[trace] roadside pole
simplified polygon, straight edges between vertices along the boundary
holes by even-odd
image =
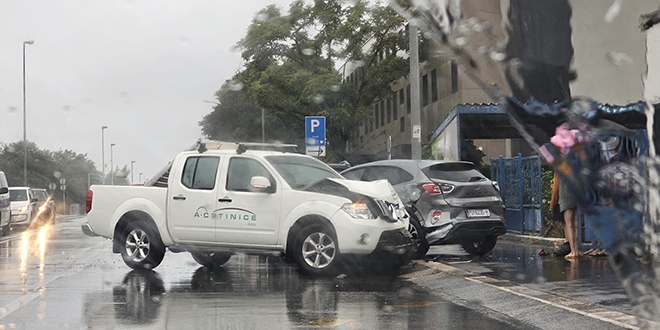
[[[421,160],[421,125],[420,102],[420,86],[419,63],[418,36],[418,28],[411,22],[409,22],[410,66],[411,106],[411,159],[416,160]]]

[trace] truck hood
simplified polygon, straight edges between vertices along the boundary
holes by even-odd
[[[391,185],[387,180],[380,180],[369,182],[352,180],[329,178],[326,180],[342,185],[352,192],[375,198],[381,199],[389,203],[398,204],[400,203],[400,198]]]

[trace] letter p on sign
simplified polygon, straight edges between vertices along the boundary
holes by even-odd
[[[316,128],[320,126],[320,121],[317,119],[312,119],[311,122],[311,132],[314,133]]]

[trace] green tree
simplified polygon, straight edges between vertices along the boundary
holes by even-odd
[[[303,144],[304,116],[322,115],[327,117],[329,147],[336,149],[331,154],[343,159],[343,149],[359,125],[370,117],[373,102],[391,94],[390,85],[409,72],[407,59],[396,55],[399,50],[406,51],[408,46],[404,20],[386,6],[359,0],[350,5],[338,0],[316,0],[307,2],[299,0],[294,2],[285,14],[274,5],[264,8],[253,20],[244,38],[238,43],[246,66],[215,94],[220,104],[200,122],[204,133],[211,137],[243,138],[254,139],[260,119],[262,107],[267,114],[266,125],[269,140],[281,140]],[[244,110],[241,116],[231,116],[240,109]],[[242,126],[252,132],[244,132],[237,126]],[[352,70],[352,76],[345,76]]]
[[[58,189],[50,192],[56,201],[61,202],[63,195],[59,187],[59,179],[66,179],[67,204],[72,203],[84,203],[88,186],[88,178],[94,176],[101,177],[93,162],[87,158],[87,154],[79,154],[70,150],[51,151],[39,149],[35,143],[27,142],[27,182],[29,187],[38,188],[48,188],[50,183],[57,183]],[[23,141],[0,145],[0,170],[5,172],[10,186],[23,186]]]

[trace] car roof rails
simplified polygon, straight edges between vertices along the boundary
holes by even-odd
[[[293,152],[293,153],[297,152],[297,144],[284,144],[276,143],[278,144],[260,143],[246,143],[240,142],[242,143],[238,143],[237,154],[242,154],[248,150],[263,150],[274,151],[289,152]]]

